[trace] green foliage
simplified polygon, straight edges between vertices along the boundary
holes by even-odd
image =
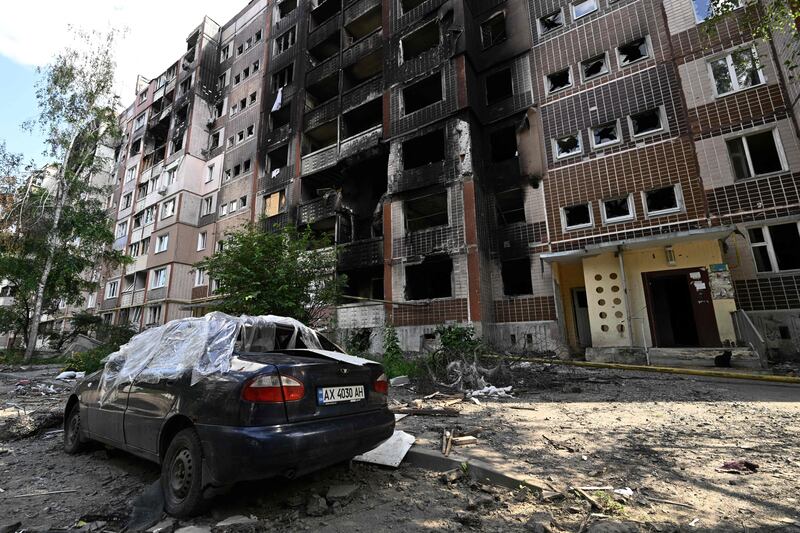
[[[118,326],[106,324],[100,324],[96,326],[96,332],[97,338],[103,341],[103,344],[86,351],[73,354],[66,362],[65,368],[72,370],[85,372],[88,374],[103,367],[103,359],[120,348],[123,344],[127,343],[136,332],[128,326]]]
[[[343,339],[343,347],[348,354],[363,356],[368,354],[371,343],[371,329],[360,329],[362,330],[357,330]]]
[[[419,375],[420,371],[419,365],[414,361],[407,359],[401,349],[395,328],[391,324],[384,327],[384,355],[382,361],[386,374],[391,378],[403,375],[413,377]]]
[[[481,340],[475,336],[475,330],[473,326],[449,325],[440,325],[435,332],[439,336],[440,346],[427,358],[426,363],[432,374],[440,378],[446,375],[448,365],[454,361],[469,360],[475,360],[487,351]]]
[[[340,297],[346,278],[336,275],[336,254],[329,241],[315,237],[310,230],[300,232],[292,226],[286,226],[276,232],[266,232],[256,225],[250,225],[226,234],[223,249],[195,266],[206,270],[207,275],[218,282],[218,294],[223,298],[219,310],[233,314],[261,315],[272,314],[292,317],[312,326],[318,325],[328,316],[328,311]]]

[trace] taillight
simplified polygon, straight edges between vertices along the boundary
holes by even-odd
[[[246,401],[260,403],[281,403],[284,401],[297,401],[303,398],[305,394],[305,389],[303,384],[296,379],[290,377],[274,375],[262,375],[254,378],[247,382],[242,391],[242,399]]]
[[[374,391],[383,394],[388,394],[389,386],[389,382],[386,374],[381,374],[373,383],[373,387]]]

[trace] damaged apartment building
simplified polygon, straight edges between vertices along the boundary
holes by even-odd
[[[136,100],[120,118],[126,137],[116,156],[117,187],[109,202],[116,226],[116,246],[135,260],[119,271],[106,273],[93,306],[106,320],[142,328],[213,309],[215,282],[192,265],[225,245],[225,232],[244,223],[262,221],[267,231],[290,223],[330,237],[338,255],[338,275],[347,275],[347,288],[332,323],[345,335],[369,336],[373,350],[380,351],[384,324],[394,324],[404,349],[414,352],[433,346],[438,324],[471,324],[492,345],[506,351],[566,350],[593,358],[639,357],[657,348],[722,346],[749,343],[788,353],[797,350],[800,336],[798,275],[798,186],[800,155],[792,86],[772,44],[755,44],[735,15],[716,35],[703,31],[703,0],[254,0],[224,26],[207,18],[188,36],[186,53],[155,79],[140,79]]]

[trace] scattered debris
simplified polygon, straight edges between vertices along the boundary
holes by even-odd
[[[513,386],[509,386],[500,388],[493,386],[489,385],[481,389],[472,391],[468,393],[468,397],[497,397],[497,398],[514,397],[510,394]]]
[[[172,518],[167,518],[158,523],[154,526],[149,529],[147,533],[173,533],[177,526],[177,521]]]
[[[756,473],[760,466],[747,460],[740,460],[738,461],[732,461],[724,463],[721,468],[715,471],[725,473],[745,474]]]
[[[555,448],[559,450],[564,450],[570,453],[574,453],[576,450],[569,446],[555,441],[551,439],[545,435],[542,435],[543,439]]]
[[[391,411],[396,414],[407,414],[423,416],[433,416],[456,417],[460,415],[459,411],[451,408],[392,408]]]
[[[648,500],[654,502],[659,503],[692,509],[696,508],[689,504],[687,504],[670,500],[653,497],[643,493],[643,497]]]
[[[412,382],[408,376],[398,376],[390,379],[390,385],[393,387],[399,387],[408,385]]]
[[[85,372],[68,371],[64,371],[59,374],[55,379],[60,380],[72,380],[83,379],[85,376]]]
[[[599,503],[594,498],[578,487],[571,487],[571,489],[574,493],[590,503],[592,507],[599,511],[603,511],[604,507]]]
[[[615,489],[612,491],[616,494],[623,496],[627,498],[631,498],[634,494],[633,490],[628,487],[624,487],[624,488]]]
[[[337,502],[343,504],[350,501],[359,487],[356,485],[348,484],[346,485],[335,485],[330,487],[326,495],[326,499],[330,504]]]
[[[403,431],[395,430],[394,434],[386,441],[376,448],[364,454],[358,456],[353,459],[356,461],[393,467],[397,468],[400,464],[416,440],[414,436]]]
[[[160,480],[156,480],[145,489],[138,498],[133,501],[131,514],[128,523],[127,528],[132,531],[143,531],[155,525],[161,520],[164,510],[164,495]]]
[[[234,515],[216,524],[216,527],[223,527],[237,525],[252,524],[258,522],[257,518],[253,517],[249,517],[242,515]]]
[[[309,516],[316,516],[314,517],[322,516],[328,513],[328,509],[327,502],[323,497],[316,494],[311,494],[308,499],[306,505],[306,514]]]
[[[473,436],[463,436],[459,437],[455,437],[451,438],[451,442],[453,446],[464,446],[476,444],[478,443],[478,439]]]

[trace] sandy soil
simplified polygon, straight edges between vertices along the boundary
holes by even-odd
[[[395,471],[362,464],[340,465],[296,481],[270,480],[242,485],[210,502],[208,514],[188,523],[209,531],[366,531],[391,530],[416,531],[548,531],[643,531],[800,531],[800,387],[739,381],[573,369],[538,365],[514,370],[514,398],[455,403],[460,416],[449,418],[408,416],[397,427],[418,436],[418,446],[439,449],[443,429],[480,430],[478,445],[458,448],[454,453],[489,461],[508,471],[535,478],[548,489],[545,501],[526,491],[502,489],[462,479],[448,484],[439,475],[404,465]],[[0,370],[0,526],[19,522],[30,531],[86,525],[82,529],[122,531],[133,501],[158,475],[158,467],[121,452],[98,448],[75,457],[61,452],[61,434],[53,422],[68,388],[52,381],[53,369],[25,372]],[[353,497],[343,502],[323,502],[323,516],[309,516],[310,504],[338,484],[356,486]],[[568,489],[573,486],[631,488],[634,494],[629,498],[590,488],[585,491],[602,509],[596,509]],[[758,464],[757,472],[746,474],[719,472],[726,461],[745,460]],[[253,516],[254,523],[232,527],[216,528],[217,522],[233,515]],[[392,390],[392,397],[402,404],[423,396],[405,388]],[[444,400],[425,400],[424,406],[443,406]],[[21,405],[31,418],[18,420]],[[49,491],[67,491],[41,496],[24,496]]]

